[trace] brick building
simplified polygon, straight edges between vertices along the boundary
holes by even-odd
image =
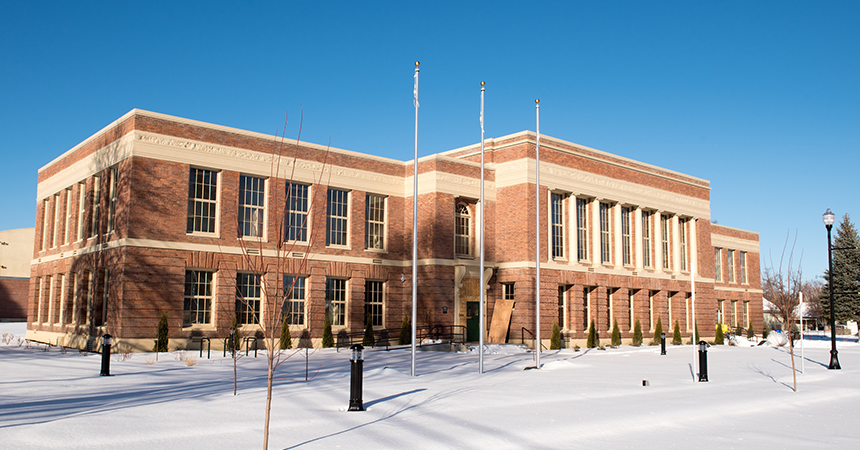
[[[362,331],[369,316],[375,327],[396,330],[411,311],[413,161],[404,162],[138,110],[133,110],[39,170],[36,235],[29,294],[28,339],[83,347],[87,339],[108,332],[129,348],[151,350],[160,314],[169,313],[171,347],[189,347],[194,337],[224,338],[236,313],[248,332],[255,329],[251,315],[264,294],[249,255],[254,255],[268,267],[261,283],[295,285],[283,306],[294,339],[304,332],[318,345],[325,311],[331,314],[334,330]],[[633,322],[638,318],[646,335],[660,317],[667,331],[677,319],[685,336],[692,329],[691,270],[695,260],[696,318],[702,336],[712,335],[717,322],[762,328],[758,233],[711,224],[708,181],[553,138],[541,136],[541,335],[548,339],[554,322],[560,323],[566,346],[584,342],[592,319],[605,340],[616,319],[626,341],[632,337]],[[479,144],[418,159],[418,326],[448,325],[463,327],[476,341],[479,279]],[[509,342],[529,341],[535,327],[535,133],[523,132],[485,141],[485,279],[488,324],[501,300],[514,300],[511,315],[500,335]],[[287,242],[277,258],[277,242]],[[287,269],[274,270],[281,260]]]
[[[30,265],[33,256],[32,252],[34,241],[34,228],[29,228],[16,229],[0,231],[0,321],[25,321],[27,317],[28,293],[29,287]]]

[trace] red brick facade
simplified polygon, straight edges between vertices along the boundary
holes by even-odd
[[[235,313],[237,273],[265,272],[263,286],[277,286],[283,273],[305,278],[304,323],[290,327],[294,340],[305,331],[318,344],[327,303],[335,311],[334,301],[326,298],[327,279],[345,280],[344,322],[336,330],[361,331],[365,323],[366,280],[383,283],[383,328],[398,330],[404,317],[411,314],[413,162],[402,162],[135,110],[40,170],[35,244],[29,296],[28,338],[82,347],[88,338],[108,332],[130,348],[151,349],[160,314],[168,312],[171,347],[190,346],[194,337],[225,338]],[[639,319],[645,336],[659,316],[667,333],[676,319],[686,337],[692,326],[691,272],[695,273],[695,318],[702,336],[712,336],[717,320],[762,330],[758,234],[709,223],[709,185],[706,181],[542,135],[540,204],[541,336],[547,340],[553,323],[559,322],[568,346],[585,340],[589,318],[606,340],[615,319],[625,340],[632,338],[633,320]],[[419,159],[418,220],[418,326],[449,325],[467,327],[467,304],[478,300],[479,184],[481,175],[476,145]],[[485,260],[490,273],[487,294],[487,324],[506,284],[513,283],[515,305],[507,335],[508,342],[529,341],[535,329],[535,135],[528,131],[486,142]],[[240,237],[240,179],[243,175],[265,179],[263,238]],[[280,247],[289,181],[308,186],[307,239]],[[383,249],[366,249],[367,193],[385,197]],[[330,189],[346,192],[345,244],[326,245],[329,228]],[[216,198],[203,202],[189,198],[189,176],[200,168],[214,174]],[[214,206],[214,231],[188,231],[189,211],[199,203]],[[188,273],[212,273],[211,294],[189,294]],[[715,247],[722,249],[721,277],[715,282]],[[732,280],[727,274],[729,250],[734,259]]]

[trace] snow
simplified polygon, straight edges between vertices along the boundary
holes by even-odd
[[[785,347],[711,346],[707,353],[709,383],[694,383],[693,349],[689,346],[669,346],[667,356],[659,356],[659,347],[548,351],[541,354],[542,370],[522,370],[534,364],[533,355],[513,346],[489,346],[484,358],[485,374],[479,374],[476,349],[460,353],[420,352],[417,356],[417,377],[409,376],[411,359],[409,350],[379,351],[371,349],[364,352],[364,412],[349,412],[349,352],[326,349],[311,353],[309,367],[313,379],[304,383],[305,359],[296,354],[278,370],[274,391],[270,448],[330,449],[447,448],[720,448],[799,448],[833,444],[847,448],[854,446],[856,421],[853,411],[860,397],[860,344],[840,341],[838,347],[842,371],[828,371],[829,341],[804,342],[804,364],[796,350],[798,392],[792,392],[791,360]],[[192,449],[261,448],[265,387],[265,357],[243,357],[239,362],[239,396],[233,396],[231,360],[214,351],[210,360],[194,351],[185,354],[199,358],[194,366],[178,360],[179,354],[162,353],[156,363],[153,354],[133,354],[129,360],[113,354],[110,377],[99,377],[101,355],[21,344],[16,340],[0,345],[0,449]],[[25,325],[3,323],[0,332],[24,336]]]

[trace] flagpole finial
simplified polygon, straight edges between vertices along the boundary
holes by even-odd
[[[480,81],[482,82],[480,83],[482,87],[485,86],[485,82],[484,81]]]
[[[535,103],[538,104],[540,103],[540,100],[539,99],[535,99]]]
[[[418,61],[416,61],[415,64],[416,67],[419,67],[420,66],[420,62]]]

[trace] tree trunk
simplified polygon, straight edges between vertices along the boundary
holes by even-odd
[[[267,393],[265,417],[263,450],[267,450],[268,448],[269,429],[271,408],[272,392],[272,387],[274,371],[273,362],[274,353],[270,350],[268,353],[268,364],[267,387]]]
[[[790,353],[792,365],[793,385],[794,392],[797,392],[796,377],[796,373],[794,356],[793,351],[794,347],[793,342],[793,333],[789,333],[789,339]]]

